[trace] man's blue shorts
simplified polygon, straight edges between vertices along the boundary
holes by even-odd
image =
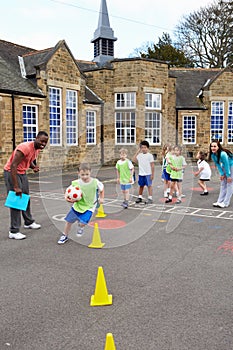
[[[121,184],[120,186],[122,191],[128,190],[132,187],[131,184]]]
[[[152,184],[151,175],[144,175],[146,176],[139,175],[138,180],[138,184],[140,187],[147,186],[152,186]]]
[[[162,179],[167,180],[165,181],[170,181],[171,179],[170,180],[170,175],[171,174],[167,173],[166,169],[163,169],[162,175]]]
[[[88,210],[83,213],[80,213],[75,210],[72,207],[66,216],[65,219],[68,223],[73,223],[77,221],[78,221],[84,224],[88,224],[92,216],[92,211]]]

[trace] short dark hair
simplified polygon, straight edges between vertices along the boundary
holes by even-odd
[[[144,140],[140,142],[140,146],[147,146],[145,147],[149,148],[149,142],[145,140]]]
[[[49,137],[48,133],[44,131],[39,131],[37,135],[37,137],[44,136]]]
[[[205,160],[207,156],[207,152],[203,151],[199,151],[199,156],[201,160]]]

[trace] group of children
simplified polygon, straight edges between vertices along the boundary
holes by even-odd
[[[148,190],[148,198],[144,203],[153,204],[152,193],[152,184],[154,177],[154,158],[149,149],[149,142],[145,140],[140,143],[139,148],[133,157],[131,162],[127,157],[127,151],[124,147],[120,151],[120,159],[116,162],[117,182],[120,186],[123,196],[123,200],[122,207],[126,209],[129,204],[130,190],[135,180],[135,175],[133,162],[138,164],[138,197],[135,202],[139,203],[143,202],[143,191],[146,186]],[[102,205],[104,198],[104,184],[97,179],[91,177],[91,169],[88,163],[82,163],[79,168],[79,179],[72,182],[74,186],[79,186],[82,191],[82,197],[80,201],[74,202],[69,212],[64,219],[66,220],[64,231],[57,244],[62,244],[68,241],[68,236],[70,232],[72,224],[77,221],[79,226],[77,235],[82,236],[84,227],[89,223],[98,201]],[[181,203],[182,193],[182,184],[184,169],[187,164],[181,153],[181,147],[177,146],[172,147],[170,144],[163,146],[163,155],[162,178],[164,182],[164,191],[165,203],[172,202],[172,198],[175,192],[177,197],[176,204]],[[198,160],[197,162],[198,170],[193,174],[196,176],[200,175],[199,184],[203,191],[200,195],[207,195],[208,193],[206,182],[210,180],[211,172],[209,165],[205,160],[206,153],[199,151],[197,156]]]
[[[184,195],[182,193],[182,185],[184,170],[187,164],[184,157],[181,153],[182,151],[181,147],[177,145],[172,147],[170,144],[166,144],[163,148],[162,154],[163,158],[162,180],[164,181],[164,197],[166,198],[165,203],[172,202],[172,198],[175,192],[177,198],[176,203],[179,204],[181,203],[181,199]],[[197,163],[198,171],[194,172],[194,177],[199,175],[199,179],[198,183],[203,191],[200,195],[208,195],[208,191],[207,187],[206,182],[210,180],[211,176],[211,169],[209,165],[205,159],[208,154],[203,151],[199,151],[197,154]]]

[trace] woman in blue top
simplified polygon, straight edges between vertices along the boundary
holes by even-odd
[[[209,160],[213,160],[220,174],[220,181],[221,179],[220,187],[220,191],[218,199],[216,203],[213,203],[213,206],[223,208],[229,206],[232,194],[233,194],[233,155],[230,150],[223,148],[218,140],[212,140],[210,147]]]

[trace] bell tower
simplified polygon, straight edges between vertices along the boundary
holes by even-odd
[[[97,63],[102,66],[103,65],[108,61],[113,59],[114,57],[114,43],[117,39],[118,38],[114,37],[114,32],[110,26],[110,25],[106,0],[101,0],[101,2],[99,16],[98,26],[94,33],[94,37],[91,42],[94,43],[94,57],[93,61]]]

